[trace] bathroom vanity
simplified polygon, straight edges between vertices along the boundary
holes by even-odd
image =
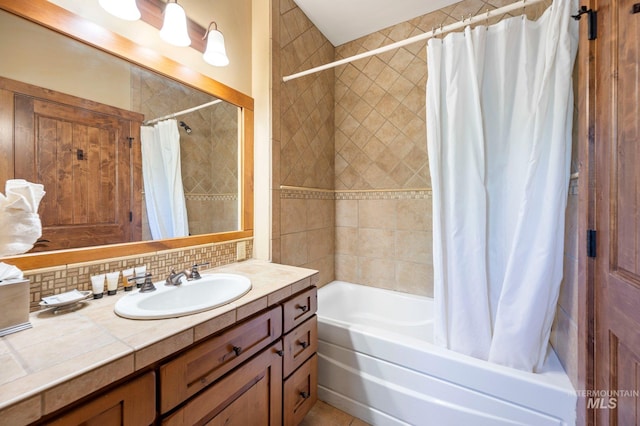
[[[34,328],[0,339],[0,359],[6,350],[23,361],[23,375],[17,367],[9,374],[0,372],[0,423],[15,424],[44,423],[58,425],[81,424],[117,425],[121,424],[136,425],[236,424],[297,425],[316,401],[317,373],[316,271],[258,261],[248,261],[219,268],[208,272],[230,272],[244,275],[252,281],[252,290],[234,302],[212,310],[180,318],[140,321],[121,318],[112,313],[117,296],[89,302],[82,309],[63,315],[32,314]],[[73,348],[57,349],[69,341],[68,334],[77,334],[77,328],[81,328],[85,342],[70,344]],[[24,345],[30,338],[43,341],[36,346],[41,354],[32,354],[33,347]],[[76,372],[69,372],[69,366],[76,364]],[[53,334],[52,338],[44,342],[45,334]],[[104,341],[95,348],[95,340]]]

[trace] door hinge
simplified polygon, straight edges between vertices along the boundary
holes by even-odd
[[[133,220],[133,214],[131,210],[129,213],[129,221],[132,222]]]
[[[133,137],[127,137],[127,139],[129,143],[129,148],[132,148],[132,144],[134,139]]]
[[[587,14],[588,18],[588,40],[595,40],[597,37],[597,11],[589,9],[585,6],[581,6],[576,15],[571,16],[576,20],[580,20],[583,14]]]
[[[593,258],[597,257],[596,256],[596,230],[589,229],[588,231],[587,229],[587,256]]]

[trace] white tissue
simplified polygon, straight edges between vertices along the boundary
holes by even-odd
[[[15,266],[0,262],[0,281],[16,279],[23,279],[24,277],[23,273],[20,269]]]
[[[42,234],[42,228],[40,218],[37,212],[39,204],[45,194],[42,185],[29,182],[23,179],[6,180],[5,191],[6,195],[0,194],[0,256],[5,256],[25,253],[31,249],[33,245]]]

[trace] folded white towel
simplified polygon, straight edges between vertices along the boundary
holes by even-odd
[[[42,233],[42,228],[40,218],[37,212],[39,204],[45,193],[41,184],[34,184],[22,179],[15,179],[6,181],[6,196],[0,193],[0,256],[7,256],[25,253],[31,249]]]
[[[0,262],[0,281],[15,279],[24,279],[23,273],[20,269],[15,266]]]
[[[29,182],[23,179],[11,179],[6,181],[5,188],[5,196],[0,195],[0,211],[22,211],[36,213],[38,209],[39,204],[45,193],[43,185]]]

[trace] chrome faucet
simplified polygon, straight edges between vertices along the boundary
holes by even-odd
[[[182,284],[182,278],[191,279],[192,275],[192,273],[188,271],[182,271],[178,273],[177,274],[173,268],[166,280],[165,284],[168,285],[177,286]]]
[[[152,292],[156,290],[156,288],[153,283],[151,279],[152,275],[151,273],[146,273],[145,275],[139,276],[135,276],[128,279],[131,282],[141,278],[145,279],[139,291],[141,293]]]
[[[205,263],[197,264],[193,264],[191,268],[191,279],[192,279],[196,280],[201,278],[201,276],[198,270],[198,267],[203,266],[209,265],[209,261]]]

